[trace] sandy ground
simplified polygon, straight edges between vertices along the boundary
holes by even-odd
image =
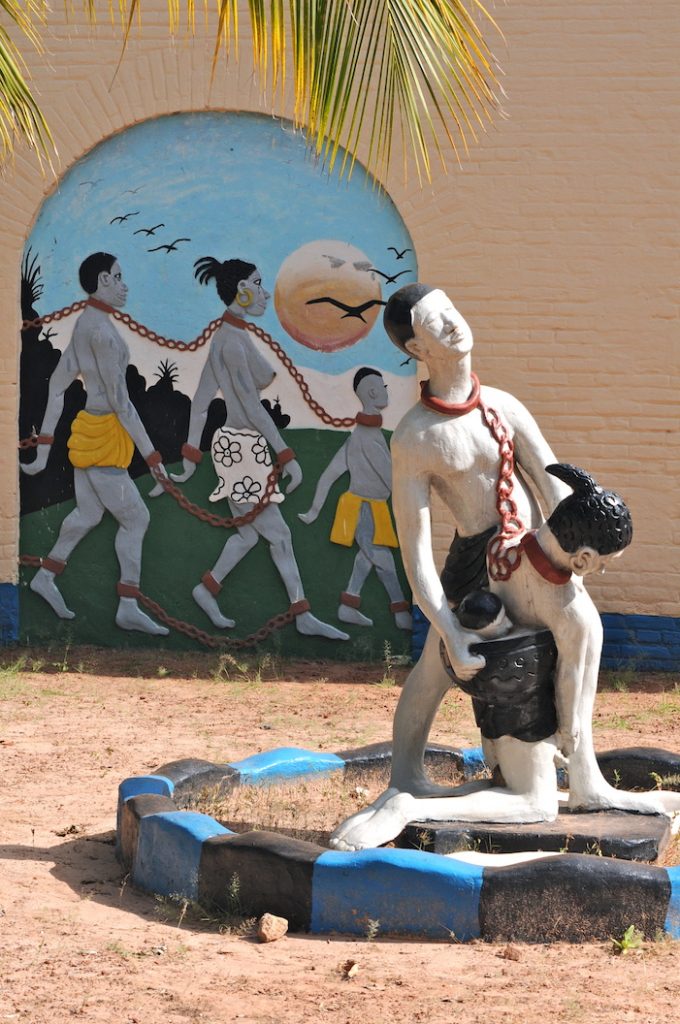
[[[675,1024],[680,1016],[680,943],[663,939],[623,956],[614,956],[610,943],[541,946],[404,942],[378,937],[374,941],[292,935],[263,946],[247,936],[222,934],[209,921],[162,919],[157,902],[126,884],[112,848],[117,785],[124,777],[149,771],[172,759],[191,755],[226,761],[285,744],[332,750],[388,738],[399,687],[383,678],[384,666],[284,665],[220,665],[215,656],[155,656],[75,650],[31,652],[21,668],[7,652],[0,670],[0,1020],[52,1024],[77,1020],[115,1024],[178,1024],[186,1022],[269,1024],[331,1021],[346,1024],[420,1021],[537,1024],[546,1020],[593,1024]],[[666,676],[639,678],[629,673],[610,678],[598,701],[596,731],[598,749],[641,744],[680,750],[680,686]],[[433,740],[467,746],[477,741],[465,696],[452,692],[437,720]],[[351,958],[360,968],[349,980],[341,966]]]

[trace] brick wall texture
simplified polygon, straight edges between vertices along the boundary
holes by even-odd
[[[505,38],[490,38],[504,70],[505,111],[458,166],[454,159],[422,190],[413,174],[405,185],[398,152],[387,187],[415,241],[422,279],[447,289],[476,332],[475,368],[482,381],[512,391],[531,409],[560,459],[588,467],[604,484],[622,491],[634,512],[636,541],[614,572],[590,588],[603,612],[679,616],[679,567],[671,552],[680,540],[678,397],[678,220],[680,208],[680,87],[677,72],[680,7],[675,0],[657,0],[649,10],[630,0],[587,0],[574,4],[514,0],[493,10]],[[20,148],[4,179],[0,196],[0,238],[4,255],[0,270],[0,413],[2,488],[0,495],[0,580],[15,581],[18,540],[16,435],[20,264],[23,246],[44,197],[57,187],[59,176],[98,142],[140,120],[177,111],[217,109],[268,111],[253,80],[247,41],[239,63],[220,67],[210,88],[213,22],[205,29],[199,16],[196,36],[168,40],[166,7],[162,0],[145,0],[142,30],[135,32],[117,76],[120,36],[105,18],[92,30],[78,13],[58,5],[49,18],[46,54],[27,54],[32,77],[56,140],[60,158],[42,173],[34,156]],[[437,514],[435,531],[441,556],[449,543],[449,529]]]

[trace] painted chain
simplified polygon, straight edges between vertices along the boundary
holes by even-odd
[[[311,394],[307,382],[280,345],[270,335],[257,325],[244,321],[244,327],[265,343],[278,358],[298,386],[304,401],[325,424],[338,428],[352,428],[355,423],[355,417],[332,417]],[[124,324],[132,331],[162,347],[185,351],[195,351],[205,345],[223,322],[222,317],[211,321],[195,339],[189,343],[166,338],[134,320],[129,314],[114,310],[111,315]],[[87,304],[86,299],[47,315],[30,320],[23,320],[21,330],[38,327],[63,318],[84,308]],[[19,443],[20,448],[27,448],[35,446],[35,438],[26,438]]]
[[[281,464],[277,461],[268,475],[264,493],[260,499],[251,510],[241,516],[223,517],[204,509],[189,500],[177,486],[158,467],[154,467],[150,470],[154,478],[163,488],[167,493],[171,495],[181,508],[200,520],[214,527],[231,528],[237,528],[251,523],[270,503],[282,470]]]
[[[520,553],[517,547],[506,549],[506,542],[524,532],[524,527],[519,517],[517,506],[513,498],[514,444],[503,421],[497,411],[480,401],[479,405],[484,421],[497,443],[501,462],[496,487],[496,507],[500,521],[500,531],[490,542],[487,549],[488,572],[493,580],[506,581],[520,564]]]

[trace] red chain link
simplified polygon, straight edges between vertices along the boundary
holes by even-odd
[[[514,444],[498,412],[480,400],[480,410],[486,424],[497,443],[501,461],[496,486],[496,504],[501,526],[500,532],[490,541],[487,550],[488,571],[493,580],[506,581],[520,564],[520,554],[518,548],[505,549],[507,541],[523,533],[525,528],[520,519],[517,506],[513,498]]]
[[[352,428],[356,422],[355,417],[347,417],[343,418],[333,417],[313,398],[306,380],[283,349],[281,345],[277,342],[266,332],[255,324],[245,321],[244,324],[245,328],[262,340],[277,357],[297,384],[305,402],[324,423],[339,428]]]
[[[305,402],[324,423],[339,428],[352,428],[355,423],[355,417],[332,417],[311,394],[306,380],[280,345],[270,335],[257,325],[244,321],[243,327],[254,334],[268,346],[284,366],[297,385]],[[195,339],[189,343],[167,338],[139,323],[128,314],[114,309],[111,315],[117,320],[125,324],[131,331],[160,346],[175,350],[195,351],[207,343],[223,321],[222,317],[211,321]],[[23,320],[21,331],[60,320],[74,312],[81,310],[87,305],[87,301],[83,300],[50,314],[30,320]],[[20,442],[20,447],[31,447],[31,439]]]
[[[202,508],[189,500],[177,486],[156,466],[151,469],[151,474],[167,493],[173,497],[180,507],[202,521],[214,527],[231,528],[249,524],[269,505],[282,471],[282,467],[277,460],[268,476],[265,490],[261,499],[255,504],[251,510],[241,516],[223,517]]]

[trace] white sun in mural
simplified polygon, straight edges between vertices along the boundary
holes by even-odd
[[[285,331],[298,342],[313,349],[330,352],[353,345],[369,333],[382,307],[380,279],[367,255],[351,244],[335,240],[318,240],[302,246],[289,255],[281,265],[275,284],[274,301],[276,312]]]

